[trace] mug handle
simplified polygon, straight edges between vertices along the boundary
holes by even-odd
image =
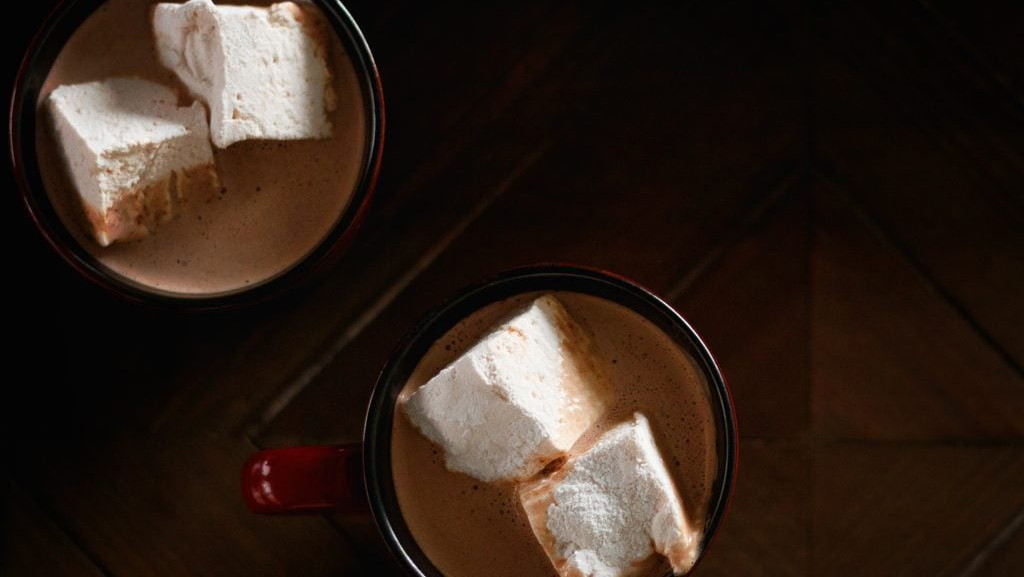
[[[251,512],[264,514],[307,513],[332,510],[346,512],[362,511],[368,509],[363,479],[361,444],[333,446],[310,446],[263,450],[254,454],[247,459],[242,472],[242,493],[246,505]]]

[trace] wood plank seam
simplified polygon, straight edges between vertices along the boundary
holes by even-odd
[[[258,438],[264,429],[315,379],[346,346],[359,335],[393,299],[444,251],[417,260],[415,274],[408,273],[399,278],[365,313],[353,321],[349,321],[349,326],[318,355],[304,365],[304,369],[286,383],[272,399],[254,422],[243,428],[244,434],[251,441]],[[559,129],[520,162],[509,175],[517,178],[541,158],[565,132]],[[460,220],[452,230],[461,233],[514,183],[514,179],[500,184],[494,189],[502,191],[493,198],[487,197],[475,206],[470,215],[472,219]],[[642,26],[642,21],[637,21],[619,31],[624,37],[629,32]],[[692,9],[696,2],[691,0],[676,7],[679,11]],[[537,76],[537,82],[542,82],[553,73],[546,68]],[[487,101],[487,96],[475,100],[471,108],[475,110],[479,104]],[[457,235],[447,235],[442,242],[451,243]],[[515,100],[523,100],[530,91],[524,90]]]
[[[1024,527],[1024,508],[1021,508],[1013,518],[1001,529],[983,546],[978,551],[966,565],[963,570],[957,573],[958,577],[971,577],[978,574],[992,556],[998,551],[1007,545],[1010,539]]]
[[[296,377],[286,384],[260,415],[259,420],[248,427],[246,435],[254,444],[262,429],[268,424],[297,396],[310,385],[337,356],[369,325],[426,269],[489,207],[509,189],[531,167],[549,151],[554,141],[549,139],[522,159],[509,174],[478,202],[466,216],[458,221],[450,231],[425,251],[419,259],[401,277],[379,296],[368,309],[352,322],[330,343],[328,347],[302,370]]]
[[[671,302],[676,300],[697,281],[734,245],[751,229],[763,220],[772,209],[780,205],[796,188],[799,183],[805,181],[807,174],[805,168],[799,167],[791,170],[774,186],[764,200],[756,205],[742,217],[740,221],[733,225],[696,264],[691,267],[681,279],[673,284],[664,294],[665,300]]]
[[[917,2],[931,18],[940,30],[953,41],[956,46],[973,68],[983,71],[989,78],[1022,113],[1024,113],[1024,96],[1017,93],[989,61],[961,31],[929,0],[917,0]]]
[[[21,482],[11,473],[9,477],[9,481],[15,489],[24,495],[42,512],[45,517],[88,561],[99,573],[107,577],[113,577],[113,573],[108,568],[100,557],[93,552],[83,541],[77,533],[71,529],[69,525],[55,509],[41,499],[38,495],[26,490],[25,485]]]
[[[998,191],[1004,198],[1000,199],[1003,204],[1010,204],[1020,199],[1015,190],[1007,190],[987,172],[980,169],[981,159],[991,162],[1001,156],[989,141],[981,141],[977,143],[985,148],[987,153],[980,158],[970,146],[944,132],[935,133],[919,120],[906,114],[908,103],[895,97],[885,81],[884,73],[874,77],[870,75],[862,75],[868,84],[881,99],[893,109],[905,112],[902,119],[923,134],[927,134],[932,137],[932,141],[946,156],[949,162],[953,163],[989,184],[991,188]],[[931,119],[937,122],[944,120],[944,116],[928,99],[921,99],[912,104],[914,111],[922,111]],[[1014,112],[1022,113],[1015,98],[1003,94],[1000,99],[1007,103]],[[892,66],[906,73],[908,65],[892,59]],[[873,24],[879,26],[875,16],[864,11],[862,16]],[[992,85],[991,78],[974,75],[983,83]],[[924,93],[928,92],[930,88],[915,84],[915,88]],[[847,62],[851,69],[861,72],[853,63]],[[1022,205],[1018,202],[1011,207],[1016,210],[1020,210]],[[846,61],[842,54],[833,53],[836,58]],[[963,163],[964,157],[974,162]],[[986,187],[981,187],[981,191],[986,191]]]
[[[809,2],[801,2],[800,23],[795,29],[797,52],[797,66],[801,73],[798,78],[799,87],[801,134],[801,145],[804,168],[809,175],[813,165],[814,152],[817,147],[816,137],[815,90],[816,52],[822,48],[816,45],[816,38],[812,31],[812,14]]]
[[[815,403],[816,381],[814,377],[815,357],[815,349],[813,337],[815,333],[816,301],[814,292],[815,252],[817,246],[818,220],[818,200],[813,189],[809,194],[809,203],[807,219],[806,258],[804,270],[805,277],[806,303],[805,335],[806,371],[807,384],[805,397],[806,427],[801,438],[809,445],[815,432]],[[811,451],[807,485],[811,490],[811,497],[813,498],[813,479],[815,467],[815,452]],[[812,144],[809,161],[811,174],[810,179],[817,177],[818,173],[813,164],[814,145]],[[808,554],[808,570],[813,569],[812,554]],[[808,543],[810,553],[814,551],[811,539]],[[808,139],[813,143],[813,132]],[[812,536],[811,523],[807,523]]]
[[[830,185],[836,195],[867,228],[876,238],[896,252],[899,257],[908,265],[915,275],[927,288],[945,301],[968,325],[983,342],[988,346],[1011,368],[1020,376],[1024,377],[1024,368],[1015,360],[1010,352],[986,329],[976,320],[971,312],[949,290],[930,274],[921,262],[916,258],[908,247],[898,242],[892,234],[888,232],[870,212],[856,200],[850,192],[852,185],[844,181],[832,168],[830,163],[821,156],[815,156],[815,169],[818,175]]]

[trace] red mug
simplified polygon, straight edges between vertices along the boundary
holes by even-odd
[[[702,559],[726,512],[732,490],[737,463],[737,429],[731,398],[721,371],[705,344],[682,316],[653,293],[624,278],[610,273],[569,265],[543,265],[509,271],[466,289],[447,303],[429,313],[401,342],[381,373],[370,400],[361,445],[295,447],[264,450],[249,457],[242,470],[242,490],[245,503],[252,512],[267,514],[369,510],[390,551],[410,574],[421,576],[441,575],[415,541],[402,517],[391,473],[391,436],[397,398],[413,370],[432,345],[465,317],[490,304],[518,294],[540,291],[565,291],[589,294],[623,305],[640,314],[667,333],[692,356],[705,375],[715,420],[718,469],[706,520],[701,552]]]

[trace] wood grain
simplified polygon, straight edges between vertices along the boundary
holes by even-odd
[[[1013,523],[994,535],[993,540],[981,550],[967,567],[965,574],[983,576],[1018,575],[1024,572],[1024,534],[1021,530],[1021,519],[1024,514],[1022,509]]]
[[[811,492],[811,453],[808,447],[797,444],[751,440],[740,443],[742,466],[727,519],[719,535],[708,550],[708,555],[698,568],[697,575],[774,575],[810,575],[811,504],[807,497]]]
[[[764,130],[766,122],[776,123],[786,116],[795,122],[797,112],[789,99],[778,98],[779,108],[766,116],[751,115],[749,111],[730,117],[728,131],[704,121],[704,114],[713,107],[731,111],[744,109],[745,96],[787,70],[752,68],[751,73],[735,77],[698,67],[676,76],[666,75],[646,105],[654,110],[650,122],[611,116],[611,111],[628,108],[635,96],[628,88],[635,77],[626,75],[621,86],[605,86],[573,114],[579,116],[544,157],[459,236],[444,253],[330,363],[321,375],[281,413],[257,440],[263,446],[355,440],[360,437],[362,417],[377,371],[403,332],[429,308],[453,294],[458,288],[503,268],[544,260],[568,260],[615,269],[663,290],[739,225],[748,211],[790,175],[798,150],[795,130]],[[672,39],[668,25],[649,28],[649,43],[616,55],[616,61],[633,62],[668,57],[663,45]],[[713,39],[690,29],[692,42],[718,42],[723,54],[740,62],[755,51],[771,49],[763,43],[736,44],[741,32]],[[661,114],[666,118],[681,105],[694,112],[691,121],[668,125],[654,121]],[[744,167],[745,157],[756,152],[776,160],[767,167]],[[751,86],[737,92],[736,100],[713,100],[723,85]],[[366,528],[338,518],[338,525],[346,534],[366,536]],[[728,8],[707,8],[709,17],[728,19]],[[566,173],[568,166],[594,166],[590,173]],[[701,135],[691,141],[675,136],[680,129]],[[661,156],[682,159],[678,165],[652,162]],[[722,154],[729,144],[743,142],[738,154]],[[581,206],[579,191],[587,191],[587,205]]]
[[[255,310],[189,317],[114,301],[78,277],[44,244],[13,193],[3,202],[9,243],[11,367],[10,393],[0,405],[0,444],[6,459],[0,503],[0,574],[164,575],[401,574],[366,516],[259,518],[244,512],[238,493],[239,465],[255,447],[357,440],[375,375],[402,334],[429,309],[465,285],[507,267],[542,261],[574,261],[626,274],[670,298],[707,338],[730,380],[744,437],[733,509],[699,574],[746,575],[892,574],[1015,575],[1024,572],[1024,331],[1024,119],[1022,10],[1015,2],[782,2],[688,0],[670,6],[538,1],[462,4],[356,0],[347,4],[371,42],[383,75],[388,109],[388,139],[376,202],[353,249],[315,285]],[[4,30],[21,46],[50,5],[44,1]],[[19,55],[11,51],[3,62],[11,78]]]
[[[956,39],[957,46],[966,53],[965,57],[970,58],[975,67],[993,76],[994,81],[1005,88],[1018,101],[1024,103],[1024,57],[1020,50],[1020,32],[1024,26],[1024,7],[1011,0],[993,0],[975,8],[954,0],[921,0],[922,4],[931,11],[940,26]]]
[[[815,245],[812,260],[812,323],[811,343],[814,431],[825,438],[951,440],[956,439],[1024,439],[1024,379],[982,340],[956,310],[922,282],[908,262],[892,249],[836,190],[823,183],[815,199]]]
[[[351,545],[319,516],[275,518],[255,516],[246,511],[240,497],[239,481],[242,462],[255,449],[247,443],[230,443],[205,435],[177,438],[158,451],[152,441],[120,435],[106,443],[79,447],[72,454],[61,450],[64,445],[39,443],[39,452],[24,458],[17,479],[21,485],[30,487],[90,553],[102,559],[108,572],[120,575],[177,575],[192,574],[247,575],[298,573],[303,574],[338,574],[352,571],[357,559]]]
[[[1003,528],[1024,504],[1024,454],[1019,447],[838,445],[818,453],[814,461],[812,574],[851,575],[904,573],[918,575],[958,574],[993,535]]]
[[[674,299],[673,304],[696,328],[716,356],[730,386],[743,436],[747,438],[803,438],[809,428],[810,296],[808,290],[809,264],[812,233],[810,183],[804,179],[789,184],[781,199],[748,230]]]
[[[988,339],[988,344],[1005,355],[1019,368],[1024,364],[1024,305],[1006,300],[1005,295],[1024,294],[1024,271],[1020,256],[1024,250],[1024,206],[1020,192],[1024,173],[1024,111],[993,84],[990,77],[971,66],[947,36],[928,24],[930,20],[910,3],[893,3],[869,8],[855,3],[820,3],[813,24],[821,50],[816,52],[816,72],[812,82],[812,106],[817,160],[856,197],[937,289],[968,317]]]
[[[13,577],[33,575],[66,575],[70,577],[99,577],[104,574],[67,534],[60,530],[47,515],[28,495],[9,478],[4,478],[2,482],[2,499],[0,503],[0,574]]]
[[[607,116],[611,111],[631,106],[635,95],[627,82],[604,88],[575,113],[582,117],[550,151],[457,239],[394,303],[338,356],[319,379],[282,414],[260,441],[275,444],[296,439],[350,439],[358,436],[359,423],[338,415],[361,415],[376,373],[400,336],[428,309],[451,296],[461,287],[504,268],[541,261],[572,261],[616,270],[657,289],[666,290],[743,221],[745,215],[791,173],[799,153],[796,130],[765,130],[788,118],[795,123],[798,112],[783,92],[769,112],[729,115],[732,111],[745,109],[746,96],[755,89],[770,91],[789,70],[754,67],[746,74],[723,74],[722,70],[697,67],[662,77],[645,106],[652,112],[648,121]],[[736,18],[726,5],[702,5],[701,19],[738,25],[731,35],[705,34],[695,25],[684,29],[691,43],[714,43],[722,58],[741,63],[787,46],[744,34],[751,22]],[[649,61],[654,66],[664,65],[658,58],[672,59],[662,46],[676,38],[679,22],[647,28],[650,44],[638,48],[639,52],[616,55],[625,62]],[[691,118],[667,124],[659,119],[682,109],[693,111]],[[705,121],[712,107],[730,118],[727,127]],[[746,167],[746,159],[757,152],[766,164]],[[566,166],[594,167],[586,172],[566,172]],[[727,87],[735,97],[728,99],[714,97]],[[653,163],[652,158],[680,159],[678,163]],[[682,129],[695,138],[677,137]],[[584,206],[579,191],[586,191]]]

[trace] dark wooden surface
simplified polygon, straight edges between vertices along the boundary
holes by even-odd
[[[264,518],[246,514],[238,494],[239,466],[258,447],[356,441],[374,377],[394,344],[419,316],[462,286],[503,268],[545,260],[573,261],[623,272],[666,296],[705,335],[730,378],[741,428],[741,465],[732,510],[699,573],[706,575],[1023,575],[1024,564],[1024,7],[1017,1],[777,2],[688,0],[664,5],[544,2],[452,4],[358,0],[349,4],[375,50],[384,77],[389,129],[378,199],[353,250],[316,286],[260,309],[236,314],[180,316],[118,303],[82,281],[47,248],[26,217],[7,174],[5,202],[8,367],[0,413],[0,575],[378,575],[395,573],[368,520],[355,516]],[[5,24],[10,45],[23,46],[53,0],[24,6],[25,18]],[[12,79],[20,53],[5,54],[6,75]]]

